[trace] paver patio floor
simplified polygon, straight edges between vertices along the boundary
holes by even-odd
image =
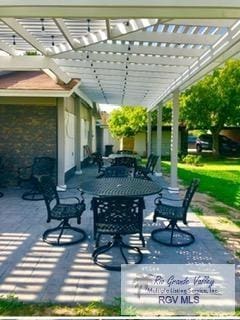
[[[1,222],[0,227],[0,295],[14,294],[21,299],[27,301],[50,301],[71,303],[101,300],[105,302],[111,302],[114,297],[120,297],[120,272],[108,271],[93,264],[91,255],[94,249],[93,232],[93,216],[90,206],[91,195],[85,195],[87,209],[83,214],[81,227],[85,230],[88,236],[87,240],[79,244],[66,247],[53,247],[41,241],[42,234],[48,227],[56,225],[56,220],[47,225],[45,204],[41,201],[34,202],[21,200],[22,189],[5,189],[4,197],[0,199]],[[169,248],[154,242],[150,239],[151,232],[156,226],[152,222],[154,196],[145,197],[146,208],[144,212],[145,217],[143,229],[147,247],[142,250],[144,254],[143,263],[175,264],[208,263],[222,264],[227,263],[235,263],[233,258],[203,225],[192,212],[188,216],[189,226],[196,239],[195,243],[188,247],[183,248]],[[97,174],[95,168],[84,169],[84,174],[80,176],[75,176],[69,183],[70,188],[81,181]],[[239,275],[236,284],[236,298],[239,304],[240,288]],[[78,191],[72,189],[65,193],[77,195]],[[162,183],[162,178],[156,178]],[[131,241],[138,241],[137,238]],[[236,264],[237,269],[240,266]]]

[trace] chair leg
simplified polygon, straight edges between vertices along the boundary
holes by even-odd
[[[4,195],[1,191],[0,194],[0,198],[4,196]]]
[[[86,238],[86,234],[82,229],[75,227],[73,227],[69,224],[68,219],[64,219],[58,226],[54,228],[48,229],[44,232],[42,237],[43,241],[51,245],[70,245],[82,242]],[[79,234],[78,238],[75,240],[63,242],[61,242],[62,235],[63,235],[65,230],[72,230],[76,233]],[[50,235],[57,231],[60,231],[57,237],[57,239],[56,241],[52,240],[52,242],[49,238],[49,234]]]
[[[99,255],[105,253],[115,247],[119,248],[120,253],[124,260],[125,264],[129,264],[128,260],[123,250],[123,249],[127,249],[135,251],[138,255],[138,260],[134,263],[137,264],[141,263],[143,256],[141,250],[137,247],[131,246],[126,244],[122,241],[122,237],[119,235],[114,235],[112,241],[108,242],[108,244],[98,247],[95,249],[92,255],[94,263],[108,270],[119,271],[121,270],[121,265],[117,264],[106,264],[98,260]]]
[[[169,246],[176,247],[187,246],[191,244],[195,241],[195,238],[191,233],[181,229],[177,224],[177,221],[173,221],[173,220],[164,228],[159,228],[152,231],[151,236],[154,241],[164,245]],[[165,241],[158,238],[157,235],[164,232],[170,232],[170,239],[168,242],[167,240]],[[181,235],[184,237],[185,234],[188,238],[186,241],[183,237],[183,240],[179,242],[174,241],[174,234],[178,234],[180,236],[176,239],[178,240],[181,239],[180,235]]]

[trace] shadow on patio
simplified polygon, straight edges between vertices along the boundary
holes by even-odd
[[[121,280],[119,272],[105,270],[93,264],[91,255],[94,248],[92,224],[93,215],[90,209],[91,195],[85,195],[87,208],[82,217],[82,227],[86,232],[88,236],[87,240],[79,244],[67,247],[54,247],[42,242],[41,235],[50,226],[46,222],[46,210],[43,201],[33,202],[21,200],[22,190],[16,189],[4,190],[4,197],[0,199],[1,205],[0,246],[1,250],[0,257],[1,270],[0,275],[0,295],[14,294],[22,300],[35,302],[40,301],[46,301],[71,303],[101,300],[105,302],[110,302],[116,297],[120,297]],[[189,225],[196,239],[195,243],[188,247],[170,248],[157,244],[150,239],[151,231],[157,226],[151,222],[154,206],[153,201],[155,196],[145,197],[146,209],[143,229],[147,247],[142,251],[144,255],[143,263],[176,264],[207,263],[233,263],[233,258],[203,225],[193,213],[189,214]],[[95,176],[96,172],[95,168],[87,168],[82,176],[75,176],[69,183],[69,187],[77,186],[79,182]],[[71,189],[66,193],[77,196],[78,190]],[[137,237],[131,237],[130,241],[140,243]],[[238,302],[240,292],[236,292]],[[50,225],[55,225],[53,221]]]

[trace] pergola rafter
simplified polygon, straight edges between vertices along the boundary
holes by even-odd
[[[175,89],[183,89],[223,62],[228,57],[233,56],[239,52],[239,27],[238,14],[240,7],[237,0],[208,0],[189,4],[189,0],[181,0],[176,7],[176,1],[170,0],[156,1],[152,0],[146,1],[121,0],[113,3],[109,0],[103,0],[100,5],[98,0],[88,0],[50,1],[28,0],[22,1],[10,0],[0,2],[0,50],[6,54],[1,59],[0,70],[43,70],[57,80],[67,83],[73,78],[81,78],[81,91],[87,95],[92,100],[98,103],[126,103],[143,104],[152,109],[161,101],[167,99]],[[37,55],[28,57],[28,52]]]

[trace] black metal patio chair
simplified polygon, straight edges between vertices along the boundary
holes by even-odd
[[[129,168],[125,166],[109,166],[111,167],[106,167],[106,168],[103,175],[101,177],[107,178],[108,177],[128,177],[129,175]]]
[[[126,154],[130,154],[131,155],[135,153],[131,150],[123,149],[121,150],[119,150],[115,153],[120,154],[124,154],[122,155]]]
[[[170,199],[165,197],[161,194],[155,200],[155,209],[154,213],[153,222],[157,222],[157,218],[164,218],[169,220],[169,224],[164,228],[159,228],[152,231],[152,239],[157,242],[169,246],[175,246],[173,247],[182,246],[186,246],[191,244],[195,241],[195,237],[189,232],[181,229],[177,224],[180,221],[187,225],[187,212],[192,199],[195,192],[199,184],[199,179],[193,179],[190,185],[186,190],[184,199]],[[176,201],[181,203],[178,206],[176,205],[165,204],[162,202],[167,201]],[[162,234],[162,238],[158,236]],[[166,238],[163,237],[165,233]]]
[[[159,158],[159,156],[152,154],[148,157],[148,160],[146,164],[146,166],[138,166],[136,167],[136,171],[135,176],[138,177],[143,178],[148,180],[152,180],[151,179],[149,176],[149,174],[153,174],[158,160]]]
[[[43,200],[43,197],[39,191],[38,186],[38,179],[43,175],[48,175],[52,177],[53,177],[55,170],[56,165],[56,161],[54,158],[48,157],[35,157],[31,166],[24,167],[20,168],[18,168],[18,184],[20,187],[23,183],[24,184],[31,188],[30,189],[30,190],[23,193],[22,198],[22,199],[27,200],[36,201]]]
[[[122,237],[123,235],[139,234],[139,238],[142,242],[143,248],[145,244],[144,238],[142,233],[143,211],[145,207],[144,201],[142,197],[118,197],[101,197],[100,198],[94,197],[91,202],[94,215],[94,239],[96,239],[96,248],[93,253],[93,259],[96,264],[109,270],[121,270],[121,263],[141,263],[143,256],[139,247],[130,245],[123,242]],[[99,256],[106,254],[108,251],[117,249],[117,257],[112,256],[113,263],[107,263],[104,258]],[[112,240],[103,245],[99,246],[101,235],[108,235],[112,236]]]
[[[51,220],[57,220],[61,222],[57,227],[46,230],[43,234],[43,241],[44,241],[52,245],[69,245],[78,243],[82,241],[86,238],[85,232],[81,229],[70,225],[69,220],[75,218],[78,224],[82,223],[81,222],[81,217],[86,208],[83,196],[81,192],[81,200],[77,197],[69,197],[60,199],[56,190],[56,186],[53,180],[50,176],[41,176],[38,183],[42,195],[43,195],[47,210],[47,220],[48,224]],[[75,203],[62,203],[67,200],[67,201],[74,199]],[[61,239],[65,236],[62,242]]]
[[[136,169],[137,165],[137,161],[135,157],[121,156],[122,157],[117,157],[113,160],[112,165],[113,166],[124,166],[128,168],[133,171],[132,172],[133,176],[135,176]]]

